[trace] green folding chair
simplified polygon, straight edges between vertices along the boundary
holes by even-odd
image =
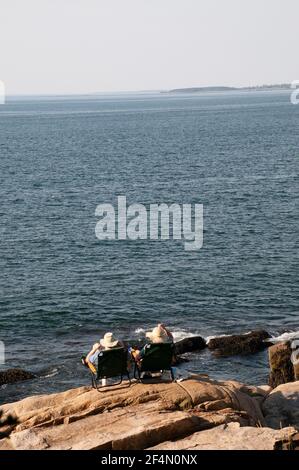
[[[172,364],[174,352],[174,347],[173,343],[166,343],[154,344],[154,343],[146,346],[145,353],[140,361],[135,361],[134,374],[134,378],[141,380],[141,375],[146,372],[151,373],[169,371],[171,376],[172,381],[174,381],[174,376],[173,371],[171,366]],[[138,374],[138,377],[135,376]]]
[[[129,382],[129,386],[131,385],[131,381],[128,369],[128,353],[127,349],[123,348],[112,348],[114,349],[104,350],[99,352],[98,359],[97,374],[92,373],[92,386],[98,390],[104,387],[99,385],[99,380],[111,378],[118,377],[121,379],[110,386],[119,385],[123,382],[123,377],[126,376]]]

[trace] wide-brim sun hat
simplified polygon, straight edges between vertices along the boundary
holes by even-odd
[[[113,333],[109,332],[107,332],[101,340],[100,338],[100,342],[101,346],[102,346],[109,349],[110,348],[116,347],[118,345],[119,341],[114,338]]]
[[[152,342],[157,343],[168,343],[170,340],[165,330],[159,326],[156,326],[151,332],[147,332],[146,335],[146,337],[150,339]]]

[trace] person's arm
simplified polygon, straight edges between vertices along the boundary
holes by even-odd
[[[147,349],[148,345],[146,345],[142,347],[141,350],[136,350],[134,356],[135,361],[142,361],[140,360],[144,357],[146,349]]]
[[[164,324],[160,324],[159,326],[164,330],[169,338],[173,340],[173,336],[171,332],[166,328]]]
[[[92,348],[91,350],[86,357],[86,361],[89,361],[89,359],[97,350],[101,349],[101,347],[100,343],[95,343]]]

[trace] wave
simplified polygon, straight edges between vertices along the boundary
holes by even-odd
[[[198,332],[192,332],[182,329],[176,330],[170,329],[173,335],[175,341],[179,341],[188,337],[200,336],[199,335],[201,334]],[[134,332],[136,334],[139,336],[145,336],[146,332],[151,330],[149,329],[151,328],[146,329],[142,328],[136,328]]]
[[[284,341],[289,341],[297,339],[299,339],[299,331],[289,331],[291,332],[286,332],[280,335],[271,337],[270,338],[265,340],[273,343],[276,343]]]
[[[289,341],[299,339],[299,331],[289,331],[276,336],[272,336],[265,340],[265,342],[269,342],[273,343],[285,341]],[[196,331],[191,332],[183,329],[177,330],[171,330],[175,341],[179,341],[186,338],[191,337],[200,336],[204,337],[200,332]],[[237,333],[230,334],[224,334],[210,335],[205,337],[207,344],[211,339],[225,337],[233,335]],[[147,330],[143,328],[138,328],[133,332],[140,336],[144,336]],[[251,332],[249,331],[239,334],[247,334]]]
[[[57,368],[53,368],[48,371],[38,375],[40,376],[38,377],[43,378],[49,378],[55,376],[59,373],[59,369]]]
[[[290,332],[285,332],[277,336],[271,336],[263,341],[266,341],[264,342],[276,343],[284,341],[289,341],[297,339],[299,339],[299,331],[288,331]],[[232,336],[233,335],[226,334],[223,334],[219,335],[215,335],[206,337],[206,341],[208,344],[210,340],[216,338],[224,337],[228,336]],[[251,332],[244,332],[246,333],[241,333],[243,334],[247,334]]]
[[[135,334],[140,335],[145,335],[146,331],[144,328],[136,328],[134,332]]]
[[[192,332],[184,330],[175,330],[173,331],[172,332],[173,336],[175,341],[179,341],[188,337],[200,336],[200,334],[196,332]]]

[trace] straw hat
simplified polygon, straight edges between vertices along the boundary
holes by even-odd
[[[109,332],[107,332],[102,339],[100,339],[100,345],[107,349],[112,348],[118,345],[118,340],[117,340],[113,337],[113,333]]]
[[[153,343],[166,343],[170,342],[170,340],[166,332],[161,326],[156,326],[151,332],[147,332],[146,335],[146,337],[150,339]]]

